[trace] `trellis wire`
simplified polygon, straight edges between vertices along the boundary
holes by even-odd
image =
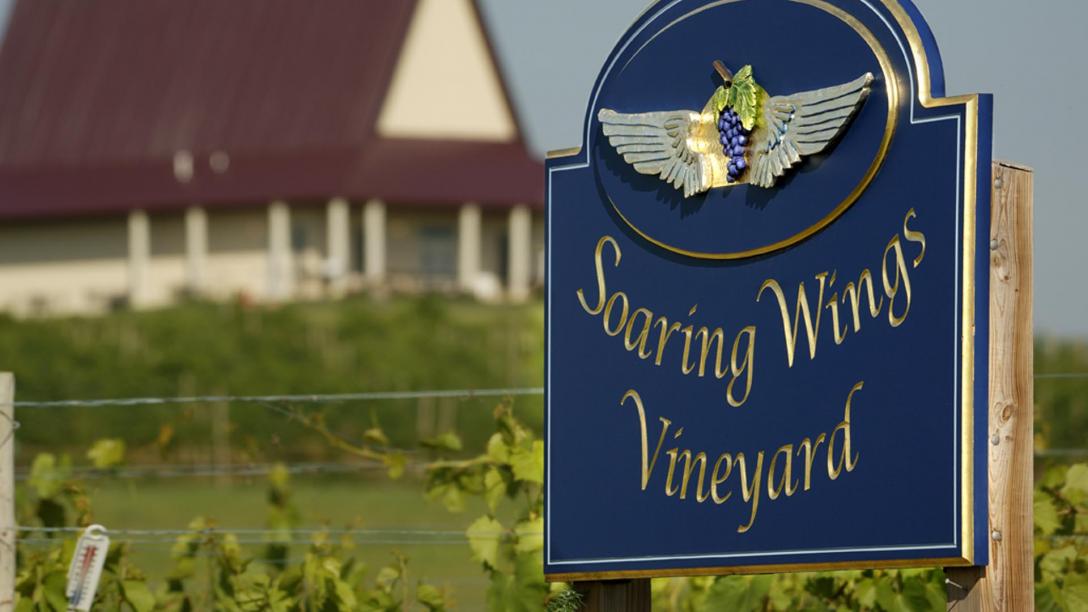
[[[234,542],[240,545],[268,545],[272,544],[303,545],[311,543],[306,539],[294,539],[288,540],[255,537],[260,534],[282,536],[284,532],[302,535],[314,535],[320,533],[359,536],[358,532],[365,531],[383,533],[383,530],[318,530],[314,529],[272,530],[245,529],[231,530],[224,529],[208,530],[175,530],[171,529],[149,530],[118,529],[106,531],[114,542],[139,545],[176,545],[178,537],[186,535],[196,536],[238,534],[250,537],[235,537]],[[426,533],[434,530],[384,530],[384,539],[361,538],[361,543],[377,545],[454,545],[467,543],[468,537],[463,531],[444,531],[445,535],[441,537],[391,537],[389,533]],[[83,528],[43,528],[17,527],[19,532],[58,533],[74,535]],[[1049,535],[1046,539],[1054,543],[1088,541],[1088,534]],[[18,544],[55,544],[61,540],[40,536],[18,538]],[[500,539],[514,532],[474,532],[473,539]],[[522,532],[518,535],[528,535],[543,536],[542,532]],[[148,537],[157,535],[169,537]]]
[[[292,543],[303,543],[316,535],[356,537],[367,543],[464,543],[468,539],[466,531],[435,529],[377,528],[289,528],[283,529],[261,528],[231,528],[216,527],[200,529],[139,529],[123,528],[105,530],[109,536],[120,541],[144,543],[174,543],[181,536],[203,537],[233,535],[238,543],[259,544],[280,544],[285,537]],[[56,541],[43,535],[47,534],[75,535],[84,532],[84,527],[56,527],[18,526],[13,529],[20,533],[39,534],[24,538],[20,538],[19,542],[38,539]],[[506,531],[482,531],[473,533],[473,538],[500,539],[514,532]],[[542,535],[542,532],[521,532],[521,534]]]
[[[359,543],[371,545],[463,545],[468,541],[464,538],[455,539],[364,539]],[[240,545],[305,545],[311,542],[305,539],[293,539],[288,541],[268,539],[237,538],[233,541]],[[131,544],[139,546],[156,545],[176,545],[176,539],[172,538],[146,539],[123,538],[111,538],[111,542]],[[21,538],[17,540],[19,544],[29,543],[34,544],[58,543],[58,539],[39,537],[33,538]]]
[[[110,406],[125,407],[222,403],[334,403],[358,401],[425,399],[471,399],[475,398],[542,395],[545,390],[541,387],[399,391],[361,392],[333,394],[266,395],[244,396],[225,395],[96,399],[53,400],[43,401],[30,400],[13,402],[16,408],[40,408],[99,407]]]
[[[540,387],[368,392],[332,394],[233,396],[228,395],[34,401],[15,401],[14,406],[20,408],[51,408],[116,406],[125,407],[221,403],[289,404],[449,398],[454,399],[543,395],[544,389]],[[178,536],[224,534],[256,536],[310,536],[318,534],[360,536],[386,536],[388,540],[367,540],[373,544],[454,544],[464,542],[467,538],[463,531],[408,529],[397,530],[300,528],[284,530],[244,528],[238,529],[210,528],[201,530],[183,529],[123,529],[109,530],[111,536],[130,537],[126,542],[141,544],[172,544]],[[85,475],[131,477],[141,474],[170,477],[236,475],[267,475],[275,464],[230,466],[217,466],[208,464],[179,469],[148,466],[110,470],[85,469]],[[333,464],[304,463],[285,466],[289,473],[348,472],[382,468],[381,464]],[[1088,379],[1088,372],[1042,373],[1034,375],[1035,380],[1071,380]],[[84,529],[76,527],[41,527],[19,526],[16,531],[31,533],[79,533]],[[1088,456],[1088,449],[1049,449],[1035,453],[1040,457],[1071,457]],[[239,544],[268,544],[277,542],[267,538],[257,539],[237,538]],[[40,537],[20,538],[23,543],[55,542],[52,538]],[[1052,540],[1087,539],[1083,533],[1066,536],[1054,536]],[[474,534],[474,537],[503,537],[510,532],[490,534]],[[156,540],[147,536],[160,536]]]
[[[1035,452],[1035,458],[1071,458],[1088,457],[1088,449],[1081,448],[1073,449],[1066,449],[1061,448],[1057,449],[1043,449]]]
[[[275,529],[264,527],[207,527],[199,529],[107,529],[107,534],[123,536],[204,536],[228,534],[236,534],[265,536],[289,533],[310,535],[323,534],[333,536],[431,536],[437,537],[465,536],[465,532],[457,529],[426,529],[406,528],[370,529],[343,527],[292,527],[285,529]],[[19,525],[14,530],[32,534],[83,534],[87,527],[39,527],[31,525]],[[481,535],[505,534],[505,531],[481,531]]]
[[[378,462],[356,463],[336,463],[303,462],[282,464],[276,463],[242,463],[225,465],[209,464],[198,464],[188,465],[182,464],[136,465],[105,469],[89,467],[74,467],[70,469],[73,476],[83,480],[104,479],[170,478],[209,477],[248,477],[267,476],[277,469],[281,468],[291,475],[306,474],[348,474],[388,470],[388,466]],[[29,478],[30,470],[27,466],[16,470],[16,480],[25,480]],[[405,469],[419,469],[422,465],[410,465]]]
[[[217,465],[212,464],[178,465],[167,464],[157,465],[139,465],[107,469],[88,467],[70,467],[72,476],[82,480],[139,479],[210,478],[222,477],[247,478],[268,476],[280,466],[290,475],[309,474],[356,474],[386,471],[389,467],[379,462],[357,463],[332,463],[305,462],[281,464],[274,463]],[[1035,458],[1073,458],[1088,457],[1088,448],[1060,448],[1035,451]],[[23,482],[30,478],[30,467],[23,467],[16,470],[16,479]],[[405,467],[406,471],[418,473],[425,469],[426,463],[408,463]]]
[[[1088,372],[1073,372],[1071,373],[1043,373],[1035,374],[1034,377],[1037,380],[1048,380],[1071,379],[1088,379]]]
[[[493,397],[539,396],[544,394],[544,387],[517,387],[513,388],[465,389],[359,392],[332,394],[239,395],[225,395],[154,397],[55,400],[21,400],[13,403],[16,408],[103,407],[107,406],[126,407],[220,403],[336,403],[358,401],[400,400],[419,399],[467,399]],[[1088,379],[1088,372],[1069,372],[1065,373],[1040,373],[1033,375],[1036,380]]]

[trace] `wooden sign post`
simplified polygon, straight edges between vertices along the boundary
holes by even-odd
[[[650,612],[652,605],[650,579],[631,579],[629,580],[595,581],[575,582],[572,586],[582,596],[582,609],[586,612]]]
[[[946,568],[948,599],[948,609],[966,612],[1031,610],[1034,606],[1033,497],[1033,177],[1031,169],[997,161],[993,166],[992,215],[991,220],[989,420],[990,435],[988,476],[989,485],[990,563],[987,567]]]

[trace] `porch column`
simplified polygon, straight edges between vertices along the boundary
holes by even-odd
[[[207,226],[207,217],[204,209],[198,206],[192,206],[185,211],[186,276],[187,286],[193,294],[202,294],[206,288],[206,271],[208,247]]]
[[[476,281],[480,272],[481,250],[481,212],[479,206],[473,203],[466,203],[460,208],[458,227],[458,259],[457,276],[458,286],[463,292],[474,293]]]
[[[384,201],[376,200],[370,200],[365,204],[363,212],[364,254],[364,277],[368,286],[377,286],[383,284],[386,276],[386,213]]]
[[[346,289],[348,272],[350,267],[350,218],[348,201],[342,198],[334,198],[328,202],[326,218],[327,224],[326,230],[327,260],[330,293],[335,297],[339,297],[343,295]]]
[[[512,208],[509,214],[508,237],[508,295],[512,301],[525,301],[529,295],[532,262],[531,251],[531,213],[527,206],[520,204]]]
[[[294,287],[294,273],[292,261],[290,217],[290,210],[288,204],[282,201],[274,201],[269,205],[268,214],[268,269],[269,273],[268,298],[275,300],[286,299],[291,297]]]
[[[138,308],[146,304],[148,291],[148,276],[150,260],[150,224],[146,212],[139,210],[129,212],[128,221],[128,302],[131,307]]]

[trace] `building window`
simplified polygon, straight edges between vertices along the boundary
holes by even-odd
[[[291,238],[292,250],[297,253],[304,251],[309,245],[308,234],[307,227],[303,224],[295,222],[291,227]]]
[[[419,229],[419,242],[421,246],[421,258],[423,277],[425,281],[430,284],[443,283],[455,279],[457,262],[457,243],[454,228],[448,225],[425,225]]]
[[[499,237],[498,277],[503,285],[507,283],[509,276],[510,239],[509,233],[505,230]]]
[[[365,240],[365,230],[360,223],[353,224],[354,230],[352,233],[351,256],[351,270],[357,274],[361,274],[365,272],[365,251],[366,247]]]

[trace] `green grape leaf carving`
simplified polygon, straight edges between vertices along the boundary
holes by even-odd
[[[717,114],[720,115],[724,109],[728,106],[730,98],[730,90],[720,85],[715,91],[712,97],[712,106]]]
[[[759,119],[763,99],[767,93],[754,81],[752,66],[746,65],[735,74],[732,85],[728,90],[726,103],[735,110],[746,130],[753,130]]]

